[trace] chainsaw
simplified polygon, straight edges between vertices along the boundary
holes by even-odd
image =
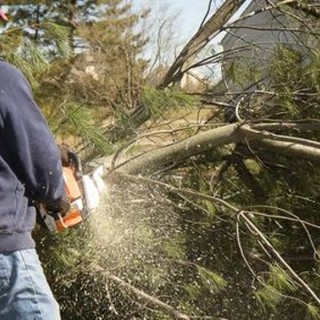
[[[58,231],[62,231],[79,224],[85,220],[99,205],[101,193],[106,189],[106,185],[102,178],[104,171],[103,165],[101,165],[88,174],[83,174],[81,162],[78,156],[73,151],[70,155],[70,165],[62,167],[63,171],[63,177],[65,185],[65,189],[68,200],[70,204],[70,208],[63,216],[59,213],[50,213],[44,204],[40,204],[36,206],[37,212],[37,222],[43,227],[53,232]]]

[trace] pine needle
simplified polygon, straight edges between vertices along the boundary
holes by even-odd
[[[142,97],[142,101],[145,107],[151,113],[152,117],[157,118],[161,117],[164,113],[164,112],[169,110],[171,111],[179,108],[186,107],[194,106],[196,103],[196,99],[189,95],[177,90],[159,90],[149,87],[144,89]]]
[[[310,319],[315,320],[320,320],[320,312],[319,308],[315,306],[312,304],[307,304],[307,312],[310,318]]]
[[[261,305],[264,310],[268,307],[274,310],[275,310],[277,306],[281,300],[281,293],[270,285],[265,285],[265,286],[255,292],[255,296]]]
[[[70,56],[71,52],[71,49],[69,43],[69,37],[70,29],[64,26],[59,25],[55,23],[49,21],[45,21],[41,26],[45,31],[46,34],[49,39],[53,40],[58,50],[58,51],[62,56],[66,57]]]
[[[59,108],[61,112],[57,114],[56,117],[59,120],[55,123],[52,123],[52,129],[55,134],[59,133],[59,134],[67,136],[68,135],[74,135],[95,147],[103,154],[109,154],[113,149],[111,145],[105,137],[93,119],[93,117],[89,110],[84,106],[76,103],[72,101],[69,101]],[[63,115],[61,118],[61,113]]]
[[[287,273],[277,265],[271,265],[270,268],[270,275],[268,280],[268,284],[281,292],[293,292],[297,290],[297,286],[293,280],[291,278],[288,273]]]
[[[227,283],[223,278],[222,276],[212,271],[200,266],[197,266],[197,269],[198,273],[202,280],[203,285],[204,285],[209,289],[211,293],[216,294],[218,293],[226,287]]]

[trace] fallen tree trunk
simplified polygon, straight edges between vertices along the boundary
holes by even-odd
[[[143,154],[116,165],[114,169],[122,173],[137,174],[149,174],[154,172],[161,168],[171,165],[175,162],[181,161],[224,145],[242,142],[246,143],[250,142],[254,146],[268,149],[277,152],[281,155],[316,161],[320,161],[320,144],[315,141],[290,136],[278,135],[265,131],[252,130],[251,127],[257,128],[259,125],[255,124],[248,124],[244,125],[238,124],[231,124],[206,131],[180,141]],[[294,127],[292,123],[286,127],[285,123],[273,124],[272,129],[277,129]],[[269,125],[261,123],[260,127],[264,128]],[[305,130],[310,130],[309,126],[305,125]],[[310,124],[310,126],[315,126],[315,124]]]
[[[182,160],[198,154],[200,154],[217,147],[242,140],[237,131],[239,124],[231,124],[204,132],[170,145],[151,151],[117,166],[116,169],[124,173],[136,174],[140,173],[146,174],[151,173],[158,169],[178,160]]]

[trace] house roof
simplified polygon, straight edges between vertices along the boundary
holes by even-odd
[[[266,0],[252,0],[248,3],[245,3],[244,6],[246,6],[246,7],[240,15],[239,17],[242,17],[247,15],[252,12],[256,11],[267,6],[267,4]],[[234,33],[237,33],[237,29],[233,29],[232,32],[227,32],[220,42],[223,46],[227,44],[229,41],[234,39]],[[236,25],[244,25],[248,24],[248,21],[250,18],[246,19],[236,22]],[[241,9],[242,8],[238,9],[241,10]]]

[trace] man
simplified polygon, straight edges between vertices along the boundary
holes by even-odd
[[[60,318],[58,305],[53,296],[45,277],[35,249],[35,243],[30,235],[35,223],[36,213],[34,202],[44,203],[53,212],[65,212],[68,208],[65,192],[59,151],[44,119],[33,99],[29,85],[20,71],[6,62],[0,61],[0,204],[0,320],[56,320]],[[0,8],[0,19],[7,19]]]

